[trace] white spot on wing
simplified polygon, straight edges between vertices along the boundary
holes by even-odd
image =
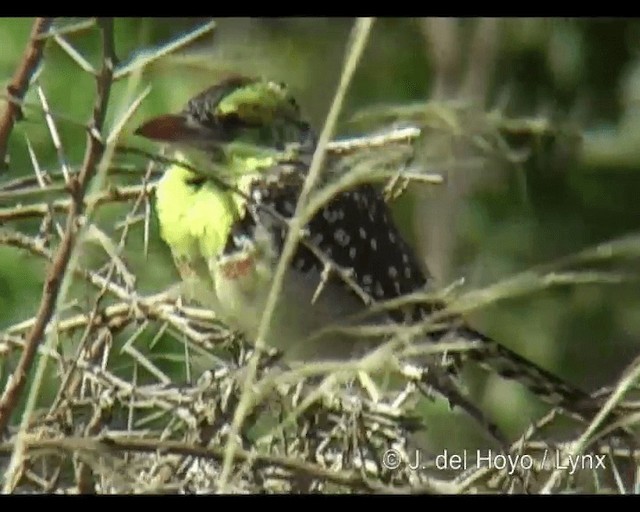
[[[337,210],[329,208],[325,208],[322,214],[324,218],[327,222],[331,224],[337,222],[337,220],[339,220],[341,212],[344,217],[344,213],[340,210]]]
[[[344,229],[337,229],[334,233],[334,239],[335,239],[337,243],[344,247],[348,245],[350,241],[350,237],[349,236]]]

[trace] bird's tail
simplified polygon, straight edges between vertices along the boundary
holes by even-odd
[[[458,333],[466,340],[481,342],[482,346],[465,352],[465,358],[472,360],[489,371],[497,374],[506,379],[513,380],[522,384],[542,400],[555,407],[560,407],[570,414],[574,414],[587,421],[593,419],[601,407],[600,403],[588,394],[507,348],[491,338],[468,327],[462,327]]]

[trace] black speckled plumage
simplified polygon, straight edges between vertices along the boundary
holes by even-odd
[[[399,231],[381,194],[372,185],[361,185],[353,189],[341,192],[316,213],[307,226],[309,241],[336,264],[353,272],[352,277],[359,287],[375,301],[389,300],[429,289],[430,277],[422,269],[412,249]],[[592,415],[597,408],[589,396],[486,336],[458,321],[452,320],[451,328],[429,333],[432,339],[437,340],[452,332],[464,339],[481,342],[484,347],[464,352],[465,357],[508,379],[519,381],[542,399],[583,416]],[[286,224],[275,219],[271,211],[275,211],[285,219],[292,218],[305,175],[304,172],[289,170],[280,179],[272,175],[268,179],[255,181],[249,195],[252,201],[243,220],[236,225],[227,243],[226,252],[238,250],[237,241],[243,236],[252,237],[257,222],[268,227],[278,251],[281,251],[286,234]],[[390,316],[395,322],[420,321],[442,307],[439,303],[419,303],[399,310],[390,310]],[[292,266],[301,272],[321,271],[324,263],[309,249],[300,243],[294,254]],[[355,293],[338,275],[332,275],[332,282],[345,288],[345,293]],[[460,359],[455,359],[452,371],[460,364]]]
[[[307,240],[339,267],[352,270],[354,280],[365,293],[375,300],[379,301],[409,294],[425,288],[429,280],[420,267],[415,255],[398,230],[380,193],[372,185],[361,185],[351,190],[342,192],[317,212],[306,227],[308,234]],[[268,210],[261,207],[267,205],[286,219],[292,218],[302,183],[302,178],[296,183],[290,179],[285,182],[273,180],[256,182],[250,193],[251,198],[260,199],[248,208],[248,213],[229,238],[227,251],[234,250],[234,241],[240,233],[251,236],[256,222],[272,226],[271,232],[279,252],[286,236],[286,226],[275,220]],[[313,269],[320,272],[324,265],[307,246],[299,244],[293,258],[292,266],[303,273]],[[402,320],[395,314],[395,320]]]

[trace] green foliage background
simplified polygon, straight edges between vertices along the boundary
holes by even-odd
[[[465,276],[467,287],[484,286],[541,263],[546,263],[619,236],[639,232],[640,216],[640,20],[500,19],[493,25],[496,49],[484,75],[487,85],[478,103],[486,111],[497,109],[505,116],[535,119],[543,115],[557,125],[580,129],[580,139],[558,138],[538,148],[524,164],[510,167],[496,178],[476,183],[454,216],[436,215],[429,219],[415,214],[416,203],[442,193],[435,189],[409,195],[396,205],[402,228],[415,241],[422,237],[425,224],[437,223],[453,233],[454,249],[439,255],[448,262],[441,284]],[[107,127],[122,113],[133,96],[151,84],[152,90],[124,132],[130,134],[139,122],[155,113],[178,110],[188,98],[230,70],[289,82],[315,126],[320,128],[335,90],[352,19],[299,19],[219,19],[211,37],[204,37],[186,51],[168,56],[145,68],[143,73],[114,86]],[[475,324],[517,351],[590,391],[611,382],[638,352],[640,331],[640,293],[635,282],[616,285],[570,286],[502,301],[472,315]],[[377,105],[427,101],[434,98],[440,72],[428,41],[429,26],[421,19],[379,19],[349,92],[340,132],[357,133],[358,129],[346,121],[360,109]],[[94,81],[56,44],[47,45],[39,81],[53,110],[64,116],[57,122],[68,162],[78,166],[84,150],[85,133],[81,125],[89,119],[94,95]],[[35,314],[44,278],[44,263],[12,248],[0,247],[0,329]],[[27,96],[26,119],[17,125],[10,140],[10,168],[0,178],[6,181],[33,173],[25,142],[28,137],[43,168],[58,168],[56,155],[32,86]],[[527,393],[496,378],[475,377],[476,393],[499,422],[516,432],[543,410]],[[201,19],[146,19],[116,19],[116,52],[123,59],[179,35],[205,21]],[[154,220],[149,255],[143,255],[142,225],[134,226],[124,258],[139,277],[142,292],[155,292],[178,279],[166,248],[159,240]],[[32,23],[32,19],[1,19],[0,24],[0,76],[8,81],[21,57]],[[462,98],[455,85],[464,80],[480,19],[456,20],[458,57],[447,99]],[[92,30],[70,36],[69,40],[90,62],[98,63],[98,40]],[[102,227],[113,232],[115,220],[126,210],[111,206],[99,212]],[[445,420],[447,410],[433,428],[448,436],[459,427]],[[82,257],[92,261],[107,257],[90,243]],[[80,284],[73,294],[80,305],[89,295]],[[633,265],[613,260],[610,268],[634,269]],[[141,142],[129,136],[120,142],[140,146]],[[32,228],[37,225],[16,222],[15,227]]]

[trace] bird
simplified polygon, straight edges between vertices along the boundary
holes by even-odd
[[[186,293],[213,310],[224,323],[250,340],[255,340],[282,248],[317,145],[317,136],[288,87],[284,83],[256,77],[231,74],[190,99],[181,111],[149,118],[136,129],[134,134],[167,147],[172,155],[155,190],[155,206],[162,240],[168,245]],[[373,183],[358,183],[335,194],[309,217],[286,271],[264,344],[279,351],[285,361],[341,360],[357,357],[381,340],[325,328],[325,335],[312,336],[329,325],[350,325],[351,319],[368,310],[371,305],[434,289],[434,280],[396,225],[383,195]],[[595,398],[466,324],[463,319],[456,318],[425,334],[428,341],[435,342],[450,334],[475,343],[454,361],[454,367],[470,360],[509,380],[519,381],[542,400],[582,418],[594,416],[599,408]],[[447,307],[442,300],[407,303],[375,315],[393,325],[424,320]],[[338,164],[330,158],[325,164],[335,172],[323,172],[325,181],[340,173]],[[328,266],[342,271],[325,274]]]

